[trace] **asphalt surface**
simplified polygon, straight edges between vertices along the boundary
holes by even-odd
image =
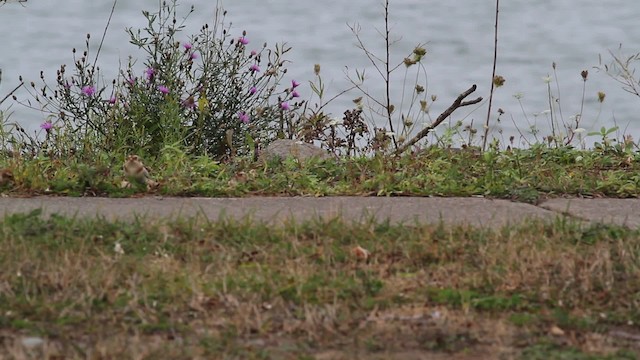
[[[640,199],[551,199],[536,205],[500,200],[480,198],[378,197],[267,197],[241,198],[188,198],[152,197],[117,199],[100,198],[35,197],[31,198],[0,198],[0,214],[26,213],[40,208],[44,217],[54,214],[82,217],[100,217],[110,220],[132,220],[138,218],[160,221],[189,217],[213,220],[228,218],[258,222],[279,223],[292,220],[296,222],[319,218],[330,219],[339,217],[348,221],[366,221],[372,219],[407,224],[425,223],[455,225],[471,225],[481,227],[499,228],[509,224],[516,224],[530,219],[555,220],[563,217],[580,221],[616,224],[636,228],[640,227]]]

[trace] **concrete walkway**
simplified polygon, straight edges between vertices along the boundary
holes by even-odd
[[[134,219],[137,215],[147,219],[165,219],[196,216],[213,220],[228,217],[236,219],[250,218],[255,221],[280,222],[292,219],[300,221],[321,217],[327,219],[338,217],[351,221],[361,221],[373,217],[378,221],[389,220],[395,223],[415,224],[416,222],[437,224],[441,222],[451,225],[470,225],[496,228],[530,219],[554,220],[561,216],[583,221],[612,223],[635,228],[640,227],[640,199],[553,199],[545,201],[537,206],[505,200],[496,200],[481,198],[376,197],[266,197],[244,198],[189,198],[153,197],[118,199],[99,198],[34,197],[30,198],[0,198],[0,214],[23,213],[41,208],[45,216],[56,214],[71,216],[99,216],[108,219]]]

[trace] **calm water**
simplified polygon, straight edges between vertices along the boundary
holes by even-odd
[[[583,1],[563,0],[512,0],[501,2],[498,73],[506,78],[506,84],[497,90],[494,100],[494,108],[507,111],[499,127],[507,134],[515,134],[515,124],[525,130],[528,126],[514,94],[521,93],[524,112],[531,123],[537,119],[539,127],[546,127],[545,115],[533,116],[548,109],[547,87],[542,78],[552,73],[551,64],[556,62],[564,117],[579,113],[582,90],[581,69],[590,70],[586,93],[587,98],[582,125],[589,130],[618,123],[637,139],[640,135],[640,99],[625,92],[612,80],[592,68],[598,64],[598,54],[608,61],[607,49],[615,50],[621,42],[629,54],[640,51],[640,3],[636,0]],[[223,3],[236,34],[247,29],[250,46],[284,41],[293,47],[288,76],[299,81],[313,79],[313,64],[321,63],[323,77],[330,95],[348,87],[345,69],[367,68],[367,89],[375,94],[382,94],[382,83],[368,61],[355,46],[355,39],[347,25],[358,21],[362,28],[361,35],[372,51],[381,54],[385,47],[376,30],[383,27],[381,0],[325,0],[321,2],[285,0],[255,1],[234,0]],[[464,0],[451,1],[391,0],[392,31],[399,39],[393,48],[397,62],[418,43],[427,43],[428,55],[425,62],[428,76],[428,93],[437,95],[439,99],[431,110],[435,118],[460,92],[478,83],[477,95],[488,98],[493,50],[494,5],[492,1]],[[71,47],[84,48],[85,33],[89,32],[97,44],[112,5],[111,1],[64,0],[29,0],[24,7],[14,3],[0,7],[0,63],[3,73],[0,95],[4,95],[16,83],[18,74],[37,81],[40,69],[52,79],[58,66],[63,63],[72,63]],[[123,29],[127,27],[142,27],[146,23],[139,10],[155,11],[158,0],[119,1],[99,64],[108,77],[116,74],[118,60],[135,53]],[[200,25],[212,22],[214,7],[212,0],[187,0],[182,2],[185,10],[193,3],[197,12],[190,17],[185,37],[196,32]],[[454,113],[454,118],[481,123],[486,115],[486,103],[480,107],[466,108]],[[33,128],[43,119],[38,114],[13,106],[14,118]],[[351,104],[350,99],[359,96],[356,92],[328,107],[336,116]],[[403,73],[398,73],[394,83],[394,94],[401,94]],[[606,91],[607,97],[601,108],[596,100],[597,91]],[[311,95],[307,87],[302,89],[303,97]]]

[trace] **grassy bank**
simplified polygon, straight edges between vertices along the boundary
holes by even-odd
[[[624,151],[584,151],[567,148],[552,148],[539,146],[523,150],[478,152],[472,149],[457,151],[439,148],[429,148],[423,151],[398,157],[345,158],[337,160],[299,162],[294,159],[257,161],[240,158],[230,162],[219,163],[205,157],[193,158],[174,151],[150,163],[150,176],[159,186],[150,191],[141,183],[122,189],[122,181],[127,179],[122,170],[123,159],[105,157],[86,164],[77,158],[57,159],[41,157],[31,160],[7,158],[3,165],[13,172],[13,180],[5,183],[3,193],[11,195],[47,194],[77,196],[126,196],[149,193],[184,196],[199,196],[308,195],[317,196],[340,195],[374,195],[461,196],[480,195],[535,203],[539,198],[560,196],[615,197],[634,197],[639,195],[640,169],[638,154]]]
[[[639,316],[637,298],[640,288],[638,231],[606,226],[581,227],[567,222],[527,224],[495,231],[434,226],[411,227],[369,223],[349,224],[333,221],[290,224],[276,228],[246,222],[178,223],[156,224],[142,220],[135,223],[114,223],[54,217],[44,221],[37,214],[8,216],[1,222],[0,259],[3,269],[0,275],[0,352],[11,357],[100,358],[418,358],[429,354],[436,358],[521,358],[606,359],[636,358]],[[20,345],[28,337],[45,340],[44,344],[30,348]]]

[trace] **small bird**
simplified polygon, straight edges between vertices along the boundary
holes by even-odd
[[[124,173],[126,177],[142,182],[146,182],[149,177],[149,172],[140,159],[137,155],[129,155],[126,160],[123,166]]]
[[[129,155],[124,163],[123,168],[125,175],[128,179],[137,181],[138,182],[146,184],[147,188],[147,191],[153,191],[159,189],[160,183],[151,179],[149,175],[149,171],[137,155]],[[130,188],[131,184],[127,180],[123,180],[121,184],[121,188]]]
[[[0,169],[0,186],[4,186],[14,182],[14,177],[12,172],[10,169],[4,168],[6,169]]]

